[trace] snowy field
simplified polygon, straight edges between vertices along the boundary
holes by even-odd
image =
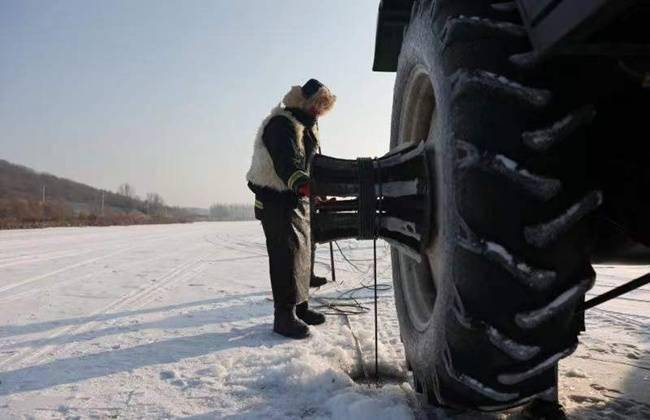
[[[354,381],[373,367],[373,313],[348,317],[330,316],[326,325],[314,328],[311,339],[293,342],[271,333],[272,309],[263,234],[257,222],[178,225],[0,231],[0,418],[274,418],[395,419],[424,417],[407,379],[391,290],[380,291],[380,369],[390,380],[381,389]],[[587,331],[577,352],[561,364],[561,399],[573,419],[650,419],[650,286],[587,313]],[[332,297],[371,281],[371,242],[345,242],[340,244],[351,263],[336,255],[338,284],[321,288],[315,296]],[[599,266],[597,285],[589,294],[600,293],[650,269],[646,267]],[[380,283],[390,285],[390,264],[386,244],[378,244]],[[329,276],[329,253],[327,247],[319,247],[317,272]],[[353,293],[369,308],[373,307],[369,289]]]

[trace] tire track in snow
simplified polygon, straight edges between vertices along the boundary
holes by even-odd
[[[47,252],[39,255],[35,258],[31,255],[21,255],[4,258],[0,258],[0,268],[4,268],[23,264],[36,263],[71,257],[75,257],[97,251],[87,249],[80,252],[76,250],[72,252],[68,251],[64,252],[58,251]]]
[[[0,239],[5,239],[4,248],[0,249],[0,261],[18,257],[25,253],[40,254],[45,247],[47,249],[56,248],[57,250],[70,248],[74,246],[79,246],[79,236],[74,236],[64,237],[56,236],[48,237],[38,241],[36,246],[34,243],[35,238],[28,239],[26,238],[24,243],[13,244],[2,236],[0,231]],[[124,244],[131,243],[134,238],[138,238],[149,239],[132,233],[127,235],[113,236],[108,236],[109,232],[105,233],[97,233],[90,235],[83,236],[85,244],[100,244],[98,248],[99,249],[118,244]],[[148,237],[160,237],[159,232]]]
[[[135,246],[134,246],[119,250],[100,256],[96,257],[58,269],[54,271],[31,277],[8,285],[0,288],[0,293],[3,293],[24,285],[38,281],[61,273],[99,261],[103,259],[123,253],[135,248]]]
[[[38,281],[93,263],[143,246],[149,246],[153,243],[167,239],[174,236],[166,235],[159,235],[141,240],[136,244],[132,244],[132,241],[127,241],[125,242],[132,245],[125,248],[121,248],[112,252],[69,265],[50,272],[30,277],[26,279],[1,287],[0,288],[0,294],[14,289],[18,287]],[[195,232],[192,232],[185,235],[193,234]]]
[[[158,285],[153,285],[148,288],[139,289],[119,298],[106,306],[88,315],[87,317],[92,319],[82,325],[72,325],[56,331],[53,333],[44,337],[47,341],[67,333],[75,332],[82,329],[86,325],[94,320],[91,318],[96,318],[110,311],[111,309],[118,308],[122,302],[147,291],[151,288],[155,287]],[[0,367],[4,366],[15,359],[22,360],[26,359],[31,354],[38,350],[34,349],[28,348],[20,352],[19,352],[0,362]],[[172,270],[161,277],[163,279],[170,275],[172,275],[185,264],[182,263],[172,268]]]
[[[169,284],[179,280],[178,274],[202,261],[209,253],[200,254],[200,257],[191,261],[178,264],[160,278],[154,285],[136,290],[114,301],[108,305],[92,313],[87,317],[91,319],[83,324],[68,326],[53,333],[43,338],[46,340],[50,340],[65,334],[76,334],[85,332],[90,327],[97,323],[99,317],[113,310],[118,310],[128,305],[136,300],[141,299],[141,304],[134,308],[140,307],[148,303],[147,297]],[[20,352],[14,354],[4,360],[0,361],[0,367],[4,367],[10,363],[23,362],[31,362],[35,363],[42,359],[42,356],[58,346],[51,345],[40,349],[28,348]],[[193,272],[191,278],[198,274]]]
[[[4,303],[16,300],[30,295],[44,292],[67,284],[81,281],[90,278],[95,277],[98,273],[92,272],[78,277],[73,277],[66,280],[62,280],[44,287],[33,288],[0,298],[0,303]],[[163,260],[178,253],[177,251],[171,251],[163,254],[158,254],[152,257],[122,263],[114,266],[113,269],[122,269],[122,270],[147,264],[153,261]]]
[[[59,250],[68,248],[79,247],[79,239],[83,239],[85,244],[98,245],[91,248],[96,251],[114,247],[116,245],[122,246],[131,244],[135,241],[141,241],[182,237],[195,235],[204,230],[202,229],[185,230],[173,233],[145,232],[138,231],[132,232],[117,232],[113,231],[97,232],[90,234],[80,234],[64,236],[62,237],[58,235],[45,237],[34,245],[34,238],[32,237],[32,230],[25,238],[26,243],[12,244],[3,233],[8,231],[0,231],[0,239],[4,239],[4,243],[0,242],[0,264],[6,260],[24,257],[21,253],[31,252],[33,254],[42,255],[43,248],[55,247],[56,251],[50,251],[49,253],[61,252]],[[89,248],[87,245],[79,248],[85,250]],[[10,249],[10,253],[5,251]],[[106,229],[102,227],[97,229]]]
[[[87,246],[70,250],[61,251],[60,249],[42,253],[39,247],[34,247],[33,254],[14,255],[6,257],[0,258],[0,268],[26,264],[34,264],[59,259],[75,257],[112,248],[116,245],[123,246],[132,244],[134,240],[124,240],[124,237],[119,239],[107,240],[102,242],[98,245],[90,248]],[[168,235],[157,235],[157,236],[141,239],[139,240],[154,240],[168,237]]]
[[[141,226],[121,227],[117,226],[109,227],[95,227],[73,228],[77,232],[63,236],[61,232],[68,228],[47,228],[43,230],[27,229],[19,231],[25,233],[21,236],[11,237],[11,233],[18,231],[0,231],[0,257],[9,251],[14,254],[17,252],[30,251],[38,252],[45,247],[53,246],[59,249],[79,244],[80,238],[86,243],[102,243],[102,245],[112,245],[116,243],[129,243],[136,239],[148,239],[156,237],[170,236],[169,232],[162,234],[155,229],[155,225]],[[196,234],[193,230],[182,229],[183,234]],[[115,228],[124,228],[116,231]]]
[[[85,241],[92,244],[92,246],[85,245],[77,241],[70,244],[63,242],[57,242],[53,244],[31,243],[22,246],[11,248],[12,253],[0,253],[0,267],[4,267],[5,263],[13,265],[17,261],[28,260],[24,262],[37,262],[43,259],[42,257],[60,254],[69,254],[73,256],[86,252],[98,251],[112,247],[117,244],[122,246],[133,242],[130,234],[128,238],[121,237],[97,238],[91,241],[89,240]],[[150,239],[164,236],[157,233],[155,236],[145,237],[142,240]],[[43,248],[48,249],[48,251],[43,252]]]
[[[218,248],[221,247],[229,250],[246,253],[251,255],[262,256],[267,256],[266,245],[252,242],[242,242],[229,237],[228,235],[222,236],[218,234],[214,236],[214,240],[209,239],[206,234],[203,238],[206,242],[211,244]]]
[[[82,334],[94,330],[106,322],[106,320],[97,319],[102,315],[110,311],[123,309],[127,307],[133,310],[136,310],[145,306],[154,300],[158,291],[173,284],[187,281],[192,279],[202,272],[206,264],[202,261],[206,255],[202,255],[201,257],[186,264],[180,269],[169,275],[167,280],[159,283],[141,292],[122,300],[119,304],[112,306],[109,310],[99,314],[93,315],[94,320],[91,320],[81,325],[72,327],[72,329],[63,333]],[[69,344],[44,346],[40,351],[34,352],[22,361],[32,364],[36,364],[44,360],[46,354],[50,354],[59,353],[75,345],[75,343],[67,343]],[[48,339],[55,338],[61,334],[48,338]],[[137,301],[138,305],[131,305]]]

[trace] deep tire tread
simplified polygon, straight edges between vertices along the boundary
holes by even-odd
[[[524,132],[522,135],[523,142],[532,150],[540,152],[545,152],[555,145],[560,143],[582,128],[591,123],[594,119],[596,115],[596,109],[591,105],[587,105],[565,116],[565,117],[549,126],[537,130]]]
[[[477,168],[500,175],[517,185],[528,194],[543,201],[547,201],[557,195],[561,189],[562,185],[561,181],[557,179],[535,174],[524,168],[517,162],[503,155],[479,151],[479,149],[471,144],[462,140],[456,140],[457,148],[459,153],[458,166],[459,169]]]
[[[592,276],[571,287],[544,306],[530,311],[519,313],[515,316],[516,323],[523,329],[529,330],[537,327],[562,313],[573,309],[579,301],[585,294],[593,286],[595,278]]]
[[[459,15],[459,16],[448,18],[443,30],[442,37],[442,42],[445,47],[457,42],[463,42],[472,41],[481,38],[519,38],[526,37],[527,33],[524,27],[520,25],[505,21],[500,21],[472,16]]]
[[[551,356],[527,371],[512,373],[503,373],[498,376],[498,381],[505,385],[516,385],[538,374],[554,367],[559,360],[570,355],[576,350],[577,343],[564,350]]]
[[[474,254],[481,256],[490,261],[497,264],[511,274],[519,283],[524,285],[532,291],[543,291],[553,287],[557,276],[553,271],[534,267],[520,258],[516,257],[513,253],[500,244],[483,239],[476,235],[461,218],[461,234],[457,240],[458,246]]]
[[[453,309],[453,313],[456,319],[464,328],[475,331],[480,330],[480,333],[488,337],[493,346],[506,354],[509,358],[523,362],[529,361],[539,354],[541,348],[537,346],[533,346],[518,342],[506,335],[495,327],[484,322],[469,318],[465,311],[459,296],[456,293],[455,303]]]
[[[451,76],[452,82],[452,86],[456,95],[460,96],[473,90],[486,91],[492,92],[493,94],[518,101],[522,105],[526,105],[533,108],[542,108],[549,104],[551,98],[551,94],[548,90],[535,88],[524,86],[515,81],[491,72],[480,70],[475,70],[461,69]]]
[[[553,219],[536,225],[525,227],[524,234],[527,242],[535,247],[542,248],[548,247],[552,243],[560,238],[565,233],[600,206],[603,201],[603,196],[601,191],[592,191],[570,207],[565,212]]]
[[[447,317],[442,317],[442,337],[436,335],[435,348],[419,348],[413,341],[415,330],[400,321],[407,357],[413,370],[414,386],[433,405],[496,410],[524,403],[547,393],[556,387],[553,366],[575,349],[578,319],[575,309],[593,281],[584,243],[586,218],[602,201],[602,194],[596,191],[578,199],[585,189],[574,180],[544,164],[550,152],[555,153],[593,120],[594,107],[558,109],[552,92],[563,92],[541,83],[533,70],[538,62],[525,38],[515,3],[481,0],[416,1],[405,41],[419,42],[419,48],[403,46],[401,56],[420,55],[422,50],[438,52],[434,60],[422,60],[427,64],[435,60],[438,74],[447,78],[451,115],[450,130],[456,146],[454,185],[458,197],[465,191],[470,197],[476,191],[508,199],[495,204],[514,207],[522,218],[504,221],[497,216],[482,218],[465,214],[467,203],[457,204],[455,254],[486,271],[475,271],[467,280],[449,278],[452,299],[445,299]],[[516,290],[517,302],[492,318],[487,306],[499,306],[501,297],[488,289],[477,301],[466,284],[472,281],[492,286],[490,276],[499,275],[499,285]],[[479,125],[479,119],[461,118],[456,116],[468,109],[478,113],[481,123],[487,122],[486,131],[495,135],[491,139],[474,138],[469,124]],[[495,221],[516,226],[499,232],[487,225]],[[476,350],[489,358],[489,367],[476,362]],[[497,117],[506,114],[514,123],[494,123]],[[488,203],[480,210],[499,212]],[[404,304],[398,304],[398,315],[404,317]],[[427,50],[426,43],[435,44],[433,50]],[[508,126],[501,133],[500,125]]]

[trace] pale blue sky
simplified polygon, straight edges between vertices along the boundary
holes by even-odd
[[[344,157],[381,155],[387,150],[394,74],[371,72],[378,0],[224,0],[202,1],[52,1],[0,0],[0,158],[113,191],[121,182],[130,182],[139,194],[158,191],[169,204],[206,207],[213,201],[247,203],[253,198],[245,185],[244,175],[249,166],[253,139],[259,123],[290,87],[314,76],[328,85],[339,98],[335,110],[320,121],[324,153]]]

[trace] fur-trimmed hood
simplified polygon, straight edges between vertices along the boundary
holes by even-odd
[[[336,96],[325,86],[321,86],[313,95],[308,98],[304,96],[301,86],[293,86],[285,96],[282,101],[285,107],[290,108],[298,108],[307,111],[315,111],[318,116],[320,116],[331,110],[334,106],[336,102]]]

